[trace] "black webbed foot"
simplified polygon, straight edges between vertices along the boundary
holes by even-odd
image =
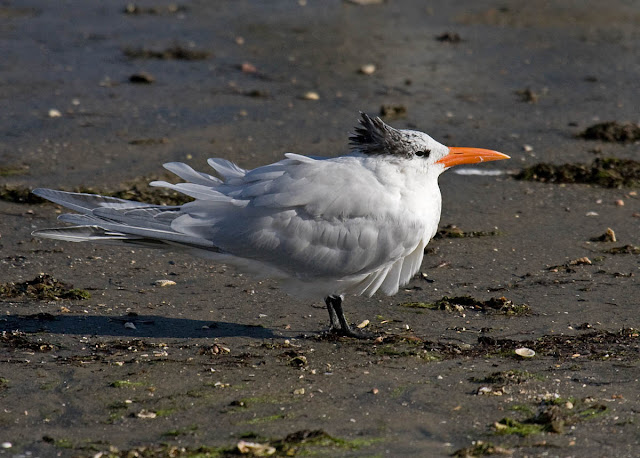
[[[362,339],[371,339],[375,337],[375,334],[357,329],[353,329],[346,320],[342,307],[342,296],[331,295],[325,298],[325,302],[329,313],[330,321],[330,331],[328,332],[341,336]]]

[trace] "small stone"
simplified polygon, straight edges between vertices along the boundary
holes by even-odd
[[[137,329],[134,323],[132,322],[125,322],[124,325],[125,328],[128,329],[136,330]]]
[[[625,205],[624,201],[621,199],[619,199],[615,201],[615,205],[620,207]]]
[[[51,118],[57,118],[62,116],[61,112],[58,110],[53,108],[48,111],[48,116]]]
[[[373,74],[376,70],[376,66],[373,64],[365,64],[360,67],[359,72],[360,73],[365,75],[369,75]]]
[[[154,412],[144,409],[139,412],[135,415],[139,418],[148,419],[152,419],[157,417],[157,414]]]
[[[143,84],[150,84],[154,82],[155,78],[150,74],[146,72],[142,72],[133,74],[129,77],[129,81],[132,83]]]
[[[316,101],[320,99],[320,97],[318,93],[313,91],[309,91],[304,94],[303,94],[302,98],[306,100],[311,100]]]
[[[244,62],[241,64],[241,68],[242,72],[247,73],[257,73],[257,68],[252,64],[248,62]]]
[[[154,285],[157,286],[164,287],[176,285],[176,283],[177,282],[170,280],[165,279],[155,280]]]
[[[12,443],[10,442],[3,442],[0,446],[1,447],[4,449],[8,449],[12,447]]]
[[[460,43],[462,40],[461,36],[458,33],[454,32],[446,32],[436,36],[436,40],[443,42],[454,43]]]
[[[531,145],[525,144],[523,145],[523,149],[525,152],[529,152],[533,151],[533,147]]]
[[[617,239],[615,233],[612,228],[607,228],[606,232],[603,234],[597,237],[592,238],[591,241],[608,242],[617,242]]]
[[[379,389],[377,388],[373,388],[371,391],[372,394],[377,395],[379,393]]]
[[[298,388],[300,389],[295,389],[293,392],[294,395],[304,395],[305,391],[305,389],[303,388]]]

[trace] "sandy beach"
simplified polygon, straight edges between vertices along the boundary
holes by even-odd
[[[0,457],[313,456],[393,456],[636,457],[640,448],[640,307],[639,92],[640,3],[628,1],[461,1],[187,1],[175,3],[24,0],[0,3],[0,304]],[[347,297],[346,317],[380,336],[376,339],[358,340],[327,335],[328,315],[323,303],[304,302],[285,295],[272,280],[256,281],[226,266],[172,252],[59,242],[33,238],[31,231],[56,226],[61,207],[35,199],[28,191],[40,187],[101,193],[168,204],[180,202],[178,195],[145,186],[155,178],[174,180],[161,164],[179,160],[208,173],[207,157],[223,157],[249,169],[282,159],[284,152],[325,156],[344,155],[361,110],[396,127],[421,130],[447,145],[489,148],[511,155],[511,160],[451,170],[440,177],[443,205],[439,235],[428,245],[420,273],[395,296]]]

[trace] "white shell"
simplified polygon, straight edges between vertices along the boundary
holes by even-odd
[[[535,356],[535,351],[531,349],[524,347],[522,347],[515,350],[515,353],[520,356],[525,358],[529,358]]]

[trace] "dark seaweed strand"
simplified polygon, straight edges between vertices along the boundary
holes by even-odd
[[[368,155],[389,155],[409,157],[413,154],[410,148],[410,143],[406,141],[401,132],[384,123],[379,117],[373,119],[366,114],[361,112],[360,126],[355,128],[355,132],[349,138],[351,148]]]

